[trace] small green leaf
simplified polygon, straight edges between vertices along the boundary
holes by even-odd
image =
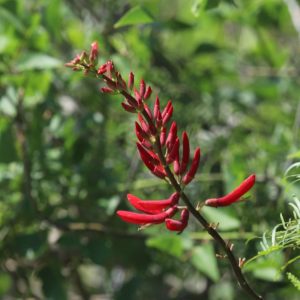
[[[7,10],[3,8],[0,8],[0,18],[2,22],[8,24],[16,29],[17,31],[22,32],[24,31],[25,27],[20,21],[20,18],[16,17],[14,14]]]
[[[59,60],[53,57],[40,53],[31,53],[24,55],[21,59],[17,64],[17,70],[20,71],[25,71],[37,69],[41,70],[56,68],[60,66],[62,66],[62,62]]]
[[[176,235],[170,235],[164,234],[166,235],[161,235],[149,238],[146,242],[147,246],[155,248],[171,255],[176,257],[180,257],[183,253],[184,246],[183,241],[181,237]]]
[[[117,28],[118,28],[129,25],[134,25],[151,23],[154,21],[153,19],[144,9],[139,6],[135,6],[127,12],[115,23],[114,27]]]
[[[219,271],[216,260],[215,252],[211,243],[209,243],[202,246],[196,247],[194,249],[192,257],[192,263],[196,268],[215,282],[219,280],[220,276]]]

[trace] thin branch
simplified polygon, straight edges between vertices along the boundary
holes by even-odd
[[[23,186],[24,200],[28,202],[29,206],[33,211],[37,209],[36,204],[32,196],[32,188],[31,167],[31,163],[28,144],[26,134],[27,127],[24,109],[24,91],[22,88],[19,92],[18,98],[17,109],[17,113],[15,119],[16,126],[17,140],[20,146],[20,149],[23,166]]]

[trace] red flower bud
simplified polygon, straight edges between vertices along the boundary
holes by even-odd
[[[138,108],[138,104],[136,100],[131,96],[129,95],[130,96],[126,97],[126,101],[132,106],[136,108]]]
[[[107,63],[106,63],[102,65],[98,68],[97,73],[99,75],[101,75],[107,72]]]
[[[134,85],[134,75],[131,71],[129,74],[128,85],[128,87],[131,91]]]
[[[149,150],[146,150],[140,143],[136,143],[140,156],[142,160],[145,164],[149,162],[154,165],[159,165],[160,163],[159,159],[155,153]]]
[[[187,166],[189,162],[190,152],[189,141],[188,136],[186,132],[183,132],[182,137],[183,150],[182,151],[182,158],[180,166],[180,171],[178,172],[182,175],[186,170]]]
[[[127,84],[126,83],[119,72],[116,72],[117,87],[120,89],[125,90],[126,92],[127,88]]]
[[[177,137],[177,125],[175,121],[173,121],[170,128],[169,133],[167,138],[166,143],[168,150],[168,151],[172,151],[171,150],[173,147]]]
[[[143,79],[141,79],[140,84],[140,88],[139,93],[142,99],[143,98],[144,98],[145,91],[146,89],[146,85]]]
[[[144,100],[148,100],[146,99],[150,98],[151,94],[152,94],[152,90],[150,86],[148,86],[145,92],[144,96]]]
[[[150,134],[150,131],[149,126],[146,122],[141,114],[139,112],[138,117],[141,127],[145,133]]]
[[[136,135],[139,140],[146,139],[150,138],[149,137],[149,135],[143,130],[139,124],[140,123],[135,122],[135,129]]]
[[[147,104],[144,104],[144,109],[147,114],[150,120],[151,119],[152,121],[153,118],[152,113]]]
[[[161,213],[155,214],[149,215],[151,214],[143,214],[126,211],[117,211],[117,215],[124,221],[130,223],[143,225],[144,224],[158,224],[163,223],[166,218],[170,218],[171,217],[177,212],[178,209],[175,205],[167,210]]]
[[[138,104],[138,108],[141,110],[143,107],[143,101],[141,96],[139,92],[134,88],[134,90],[135,100],[136,100]]]
[[[97,42],[93,42],[91,45],[91,47],[89,59],[91,63],[94,63],[96,60],[98,56],[98,44]]]
[[[179,152],[180,142],[178,137],[177,137],[172,148],[168,153],[166,157],[166,161],[168,165],[169,164],[173,162],[175,160],[177,160],[178,162],[179,156]]]
[[[136,112],[136,109],[132,106],[123,102],[121,104],[125,111],[126,110],[127,112],[134,113]]]
[[[181,174],[180,173],[180,165],[178,160],[176,159],[174,162],[173,167],[174,173],[177,175]]]
[[[172,107],[172,103],[171,100],[169,100],[166,106],[162,112],[162,117],[166,117],[165,116],[170,108]]]
[[[114,90],[108,87],[103,87],[99,90],[101,90],[101,92],[106,93],[114,93]]]
[[[194,156],[190,169],[184,177],[182,181],[186,186],[191,181],[192,181],[198,168],[200,159],[200,148],[197,148],[195,151]]]
[[[218,198],[209,199],[205,201],[205,205],[214,207],[223,206],[227,206],[235,202],[240,200],[240,197],[244,195],[246,193],[252,188],[255,183],[255,178],[256,178],[254,174],[252,174],[239,185],[238,187],[228,194],[222,197]]]
[[[157,95],[154,105],[153,114],[154,112],[154,118],[157,119],[158,115],[158,114],[160,111],[160,103],[159,98]]]

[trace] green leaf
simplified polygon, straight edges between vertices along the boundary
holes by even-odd
[[[296,158],[294,159],[300,158],[300,151],[299,151],[289,154],[287,158],[289,159],[293,159]]]
[[[19,18],[13,14],[9,11],[3,8],[0,8],[0,20],[5,23],[8,24],[16,29],[17,31],[22,32],[24,31],[25,27],[20,21],[20,18]]]
[[[179,258],[183,254],[184,244],[183,246],[183,241],[181,237],[177,235],[173,235],[163,234],[165,235],[161,235],[149,238],[146,243],[147,246],[155,248],[164,252],[171,255]]]
[[[1,273],[0,276],[0,295],[5,295],[11,287],[12,283],[12,281],[9,275],[4,273]]]
[[[47,299],[60,299],[62,300],[67,299],[66,292],[64,285],[64,281],[62,276],[60,272],[59,266],[52,263],[47,266],[46,266],[38,272],[38,276],[41,278],[43,291]]]
[[[208,0],[206,4],[206,8],[205,6],[206,9],[211,9],[215,8],[220,4],[221,0]]]
[[[211,243],[209,243],[202,246],[195,247],[192,256],[192,260],[191,258],[192,263],[196,268],[215,282],[219,280],[220,276],[215,254],[215,252]]]
[[[154,20],[144,9],[139,6],[135,6],[126,13],[115,23],[114,27],[117,28],[118,28],[129,25],[134,25],[152,23]]]
[[[268,255],[268,256],[258,258],[257,260],[251,262],[251,263],[244,265],[243,269],[245,272],[250,271],[252,271],[254,276],[257,278],[267,281],[278,281],[282,280],[281,267],[284,261],[284,257],[282,252],[274,252],[269,254]]]
[[[56,68],[63,65],[63,63],[59,60],[58,59],[45,54],[39,53],[30,53],[24,55],[17,64],[17,70],[20,71],[25,71],[37,69],[41,70],[50,69]]]
[[[202,211],[205,216],[207,217],[210,222],[219,223],[219,227],[217,227],[221,230],[231,230],[236,229],[240,227],[240,220],[239,220],[230,214],[230,210],[227,208],[218,208],[220,209],[209,207],[204,207]]]

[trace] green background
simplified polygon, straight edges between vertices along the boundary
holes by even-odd
[[[178,1],[42,0],[0,0],[0,285],[0,297],[4,299],[192,299],[245,299],[232,274],[227,259],[216,259],[215,253],[222,254],[192,217],[188,229],[181,235],[166,232],[163,224],[138,232],[136,226],[123,223],[115,216],[116,209],[130,209],[125,196],[129,192],[141,198],[164,199],[172,192],[165,183],[151,176],[139,160],[135,147],[134,116],[123,111],[120,105],[122,98],[104,95],[99,92],[100,84],[97,80],[66,69],[63,65],[97,39],[100,49],[100,64],[111,58],[126,79],[131,70],[137,79],[144,78],[165,105],[171,97],[174,105],[174,117],[181,131],[188,131],[192,149],[201,146],[202,159],[198,175],[186,191],[194,203],[224,194],[232,189],[251,173],[257,174],[257,183],[246,201],[225,209],[204,208],[203,213],[212,222],[219,223],[219,229],[223,236],[235,244],[234,251],[238,257],[252,258],[261,250],[259,237],[278,223],[280,212],[288,218],[291,211],[287,204],[295,193],[299,195],[299,184],[290,184],[284,177],[285,170],[299,159],[300,127],[300,54],[300,31],[295,14],[300,8],[300,2],[273,0],[265,1],[199,0]],[[299,293],[280,269],[295,253],[296,249],[287,249],[250,263],[245,273],[254,289],[269,299],[298,299]],[[299,262],[288,266],[288,271],[299,277]]]

